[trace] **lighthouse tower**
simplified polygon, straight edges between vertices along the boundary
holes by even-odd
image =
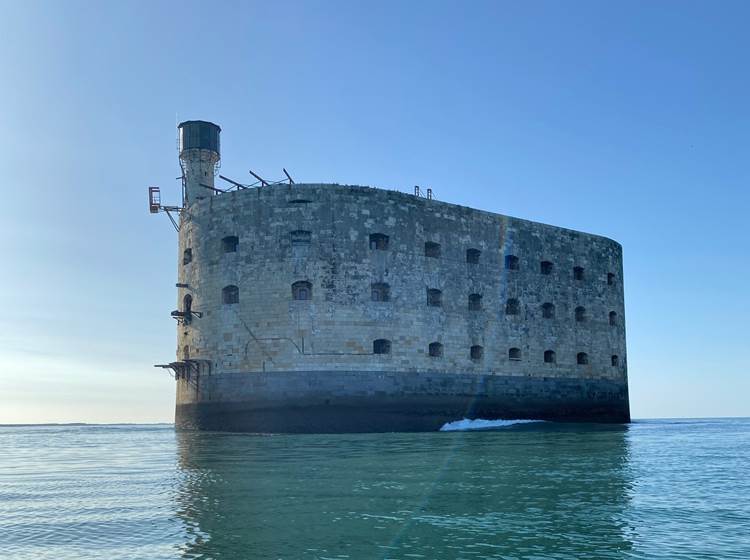
[[[179,158],[183,173],[183,206],[187,206],[196,201],[213,195],[215,171],[220,159],[220,127],[212,122],[196,120],[183,122],[178,125],[179,133]]]

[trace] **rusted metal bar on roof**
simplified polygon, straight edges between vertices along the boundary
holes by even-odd
[[[226,193],[227,191],[201,183],[199,183],[199,185],[210,190],[221,193]]]
[[[228,178],[222,175],[219,175],[219,178],[235,186],[240,189],[247,189],[248,187],[238,182]]]
[[[251,170],[249,170],[249,173],[255,177],[255,178],[261,182],[262,186],[268,186],[269,184],[268,182],[258,175]]]
[[[288,179],[290,184],[294,184],[294,182],[290,175],[285,168],[281,168]]]

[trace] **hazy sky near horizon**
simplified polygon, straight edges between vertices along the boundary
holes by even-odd
[[[175,122],[188,119],[212,120],[222,126],[222,173],[249,182],[248,168],[277,179],[285,166],[298,181],[364,184],[410,191],[415,184],[432,187],[441,200],[604,235],[623,244],[631,408],[634,417],[750,416],[749,317],[750,237],[748,233],[750,120],[750,4],[743,2],[479,2],[12,2],[0,0],[0,68],[4,82],[0,92],[0,423],[172,421],[175,384],[165,371],[152,367],[175,357],[175,325],[168,313],[176,307],[176,235],[165,217],[148,214],[146,188],[158,184],[166,201],[179,201]]]

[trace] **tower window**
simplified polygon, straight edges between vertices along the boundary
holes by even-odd
[[[586,311],[584,307],[580,306],[575,308],[575,318],[576,322],[585,322],[586,320]]]
[[[374,233],[369,235],[369,246],[371,250],[387,250],[389,246],[389,236],[381,233]]]
[[[442,306],[442,294],[441,290],[435,289],[427,289],[427,305],[430,306],[438,307]]]
[[[235,304],[239,303],[239,288],[234,285],[230,285],[222,288],[222,303],[227,304]]]
[[[482,309],[482,296],[479,294],[470,294],[468,298],[468,309],[471,311],[478,311]]]
[[[614,285],[615,281],[615,274],[610,272],[608,272],[607,275],[607,284],[611,286],[612,285]]]
[[[553,268],[554,266],[552,262],[548,261],[542,261],[540,264],[540,273],[543,275],[548,275],[552,274]]]
[[[584,279],[584,268],[579,266],[575,266],[577,267],[574,267],[573,272],[574,280],[580,281]]]
[[[186,294],[183,298],[183,322],[188,325],[192,319],[192,297],[190,294]]]
[[[619,366],[619,359],[618,355],[612,355],[611,358],[611,365],[615,367]]]
[[[505,255],[505,268],[511,270],[519,270],[520,266],[519,258],[514,255]]]
[[[237,236],[227,236],[222,239],[222,248],[225,253],[236,252],[238,247],[239,240]]]
[[[544,362],[547,363],[556,363],[556,356],[555,352],[551,350],[548,350],[544,352]]]
[[[507,299],[505,311],[507,315],[516,315],[520,313],[520,307],[519,302],[516,298]]]
[[[311,241],[311,232],[304,230],[297,230],[290,233],[291,242],[292,246],[303,246],[310,245]]]
[[[542,317],[545,318],[554,318],[555,316],[555,306],[551,303],[547,302],[542,305]]]
[[[521,350],[518,348],[510,348],[508,353],[509,359],[510,360],[516,361],[520,361],[521,359]]]
[[[617,314],[614,310],[609,313],[609,324],[613,326],[617,326]]]
[[[312,284],[308,281],[297,281],[292,284],[292,296],[293,300],[301,301],[312,300]]]
[[[426,257],[439,258],[441,254],[441,247],[439,243],[433,242],[425,242],[424,249],[424,253]]]
[[[385,283],[372,283],[371,286],[371,300],[378,302],[386,302],[390,301],[390,288],[389,284]]]
[[[183,265],[187,265],[191,262],[193,257],[191,248],[186,248],[183,253]]]
[[[589,363],[588,360],[588,356],[585,352],[581,352],[577,354],[577,364],[581,365],[585,365]]]
[[[470,359],[474,361],[479,361],[483,359],[483,347],[479,345],[473,345],[470,349]]]
[[[373,341],[373,354],[391,354],[391,341],[386,339],[377,339]]]
[[[466,250],[466,262],[470,264],[478,264],[480,259],[481,251],[477,249],[471,248]]]
[[[443,357],[443,345],[438,342],[433,342],[429,344],[428,351],[430,357]]]

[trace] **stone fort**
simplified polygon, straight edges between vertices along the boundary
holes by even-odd
[[[217,188],[214,181],[219,154],[219,126],[203,121],[188,121],[180,125],[183,202],[179,215],[177,360],[168,365],[177,377],[177,427],[262,432],[344,432],[437,430],[445,422],[467,418],[526,418],[581,421],[629,422],[621,245],[607,238],[389,190],[337,184],[269,184],[249,188],[236,182],[230,191]]]

